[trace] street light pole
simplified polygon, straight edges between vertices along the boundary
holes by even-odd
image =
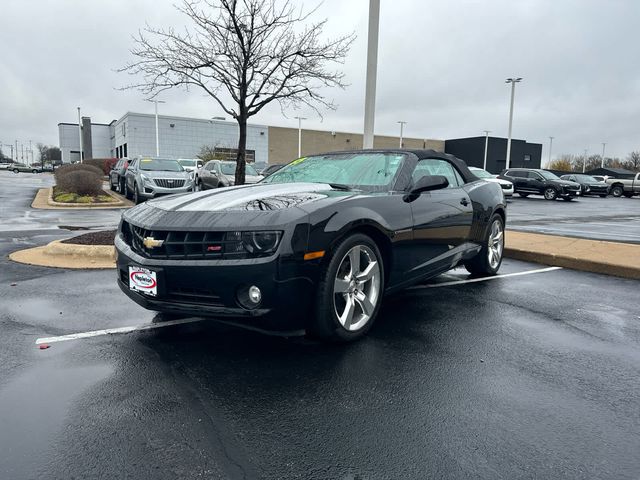
[[[506,158],[506,163],[505,167],[507,170],[510,166],[511,143],[512,131],[512,124],[514,103],[515,91],[515,84],[521,81],[523,77],[518,77],[516,78],[508,78],[504,83],[511,83],[511,89],[510,110],[509,117],[508,136]]]
[[[486,170],[487,168],[488,145],[489,134],[491,132],[488,130],[484,130],[485,136],[485,147],[484,152],[483,169]]]
[[[550,139],[549,150],[549,155],[547,167],[549,167],[551,163],[552,148],[552,144],[553,140],[555,137],[551,136],[548,138]]]
[[[83,144],[82,131],[81,116],[81,112],[80,107],[77,107],[78,117],[78,127],[79,139],[80,159],[80,163],[83,163]]]
[[[584,151],[583,166],[582,173],[585,173],[586,168],[587,154],[588,150],[586,148]]]
[[[297,116],[293,118],[299,119],[298,120],[298,158],[302,158],[301,149],[301,144],[302,146],[301,139],[301,124],[302,120],[306,120],[308,118]]]
[[[403,148],[403,129],[404,125],[408,122],[404,121],[398,121],[397,123],[401,124],[400,125],[400,133],[399,144],[399,148]]]
[[[159,141],[159,137],[158,116],[158,103],[167,103],[164,101],[162,101],[154,99],[147,99],[147,101],[153,102],[155,105],[155,125],[156,147],[156,156],[158,157],[160,156]]]
[[[604,141],[602,144],[602,151],[601,164],[601,168],[604,168],[605,158],[605,148],[606,144]]]
[[[368,41],[366,79],[364,127],[363,144],[363,148],[368,149],[373,148],[374,138],[375,104],[376,87],[377,65],[378,39],[380,0],[370,0],[369,7]]]

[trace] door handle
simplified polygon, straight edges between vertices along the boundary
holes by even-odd
[[[464,206],[467,206],[469,203],[467,199],[466,198],[462,198],[460,201],[460,204]]]

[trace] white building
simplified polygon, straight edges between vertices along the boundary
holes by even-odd
[[[159,115],[158,120],[159,146],[159,155],[171,158],[195,158],[203,146],[214,148],[222,154],[234,159],[239,138],[238,122],[212,119],[201,119]],[[133,157],[139,155],[156,156],[156,144],[155,115],[128,112],[119,119],[108,124],[91,124],[87,117],[83,117],[83,126],[84,158],[108,158]],[[268,126],[248,124],[247,129],[247,160],[268,163]],[[63,162],[79,160],[79,140],[77,124],[59,123],[60,148],[63,152]],[[85,132],[90,124],[91,134],[88,139]]]

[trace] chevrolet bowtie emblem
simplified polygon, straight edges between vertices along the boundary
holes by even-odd
[[[157,240],[152,237],[145,237],[143,240],[143,244],[146,248],[151,249],[162,246],[164,242],[164,240]]]

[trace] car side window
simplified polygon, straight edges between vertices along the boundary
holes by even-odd
[[[538,180],[543,180],[541,176],[536,172],[527,172],[527,177],[531,179]]]
[[[129,165],[128,169],[133,171],[134,170],[136,169],[137,161],[135,158],[133,161],[132,159]]]
[[[504,174],[507,176],[518,178],[526,178],[527,176],[527,172],[510,170]]]
[[[464,184],[462,177],[450,163],[441,159],[421,159],[417,164],[412,175],[412,180],[414,184],[423,176],[440,175],[446,177],[449,183],[448,188],[456,188]]]

